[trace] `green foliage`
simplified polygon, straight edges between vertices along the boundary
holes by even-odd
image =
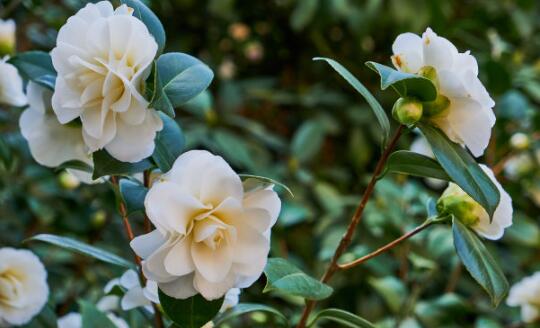
[[[332,288],[307,275],[292,264],[285,260],[280,258],[270,258],[264,271],[267,278],[267,283],[264,289],[264,292],[276,291],[289,295],[299,296],[307,299],[318,300],[324,299],[328,297],[332,294],[333,290]]]
[[[82,328],[92,328],[96,327],[111,328],[116,328],[116,325],[108,318],[106,314],[97,309],[96,306],[91,303],[86,301],[80,300],[79,305],[82,318]]]
[[[117,160],[110,155],[104,150],[100,150],[93,153],[93,162],[94,166],[93,175],[93,179],[97,179],[101,177],[107,176],[120,175],[129,175],[142,172],[149,169],[153,166],[152,162],[148,158],[136,163],[132,163],[122,162]]]
[[[357,328],[374,328],[374,325],[368,321],[356,315],[346,311],[338,309],[326,309],[317,313],[315,316],[307,326],[310,327],[314,325],[318,321],[327,320],[332,321],[338,323],[344,327]]]
[[[387,66],[374,62],[368,62],[365,64],[379,75],[381,79],[381,89],[385,91],[388,87],[392,87],[401,97],[411,97],[416,98],[422,101],[434,101],[437,96],[437,89],[431,80],[417,75],[401,72]]]
[[[28,239],[28,241],[41,241],[63,248],[89,256],[108,263],[126,268],[133,268],[134,266],[132,263],[120,257],[105,250],[91,246],[71,238],[46,234],[39,234]]]
[[[496,306],[504,299],[509,289],[509,285],[499,265],[495,260],[476,234],[457,219],[453,218],[453,229],[454,243],[457,253],[465,267],[471,275],[486,291],[490,295],[493,305]]]
[[[249,313],[258,312],[262,312],[267,313],[277,318],[282,325],[288,328],[288,319],[281,313],[277,310],[271,307],[262,304],[246,303],[240,303],[228,310],[218,317],[215,321],[215,325],[218,326],[233,319],[244,315]]]
[[[440,179],[450,181],[452,181],[437,161],[429,157],[409,151],[396,151],[390,155],[387,164],[387,170],[390,172],[400,173],[423,177]]]
[[[25,79],[30,80],[50,89],[54,91],[56,76],[56,72],[54,69],[50,55],[48,53],[40,51],[30,51],[18,55],[10,59],[9,63],[13,64],[18,69],[20,73]]]
[[[217,314],[223,302],[223,299],[219,299],[211,301],[207,301],[199,294],[186,299],[176,299],[168,296],[159,289],[159,297],[160,303],[164,311],[167,315],[174,323],[179,328],[197,328],[201,327],[214,318]]]
[[[155,142],[155,149],[152,158],[162,172],[167,172],[171,169],[174,162],[182,153],[185,145],[185,141],[183,133],[180,127],[176,121],[163,113],[159,113],[163,123],[163,128],[157,135]]]
[[[455,183],[480,204],[485,208],[491,219],[499,203],[500,197],[499,191],[489,177],[481,168],[469,153],[459,145],[452,142],[437,128],[424,124],[419,124],[419,127],[431,146],[434,154],[436,158],[442,167]]]
[[[121,2],[134,10],[133,16],[139,18],[147,27],[149,31],[152,35],[156,41],[158,45],[158,54],[162,53],[165,46],[166,38],[166,34],[162,24],[158,17],[140,0],[120,0]]]
[[[197,59],[189,55],[181,53],[167,53],[159,57],[156,62],[154,86],[154,91],[150,106],[165,113],[171,117],[175,116],[174,108],[184,104],[195,97],[206,89],[210,84],[213,78],[213,73],[210,68]]]
[[[128,179],[121,179],[119,183],[119,189],[123,199],[126,206],[127,214],[130,215],[140,211],[144,211],[144,200],[148,191],[146,187],[137,181],[135,181]]]

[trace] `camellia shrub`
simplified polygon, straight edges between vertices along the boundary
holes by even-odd
[[[324,255],[311,245],[299,251],[319,258],[320,266],[312,270],[287,252],[283,220],[300,220],[308,209],[294,205],[295,193],[303,200],[310,189],[295,182],[289,186],[276,179],[276,171],[248,167],[245,174],[235,169],[244,161],[244,148],[234,148],[245,141],[225,133],[204,145],[188,140],[176,117],[178,107],[201,114],[214,125],[209,89],[215,73],[202,60],[183,52],[169,52],[164,28],[158,16],[139,0],[122,0],[117,3],[102,1],[86,4],[62,23],[50,52],[37,50],[15,53],[14,20],[0,23],[0,50],[7,55],[0,63],[0,101],[4,107],[19,110],[18,127],[33,159],[42,166],[60,171],[63,185],[83,183],[93,192],[82,202],[87,207],[116,208],[126,238],[112,235],[122,252],[97,245],[100,235],[89,235],[86,241],[71,235],[31,231],[22,244],[0,247],[0,326],[59,327],[241,327],[255,325],[293,327],[457,327],[461,325],[440,323],[453,312],[466,312],[465,302],[454,292],[460,280],[475,282],[466,287],[486,294],[493,312],[501,304],[521,308],[521,324],[532,324],[540,319],[540,273],[524,276],[511,288],[492,245],[510,229],[516,219],[512,198],[499,178],[501,169],[483,163],[496,121],[495,102],[479,77],[481,73],[473,52],[459,50],[451,41],[428,27],[421,35],[406,33],[396,35],[390,58],[365,63],[380,85],[381,94],[392,99],[391,115],[361,81],[334,58],[316,57],[312,63],[343,79],[368,105],[364,110],[376,132],[373,171],[357,183],[359,194],[339,198],[329,185],[317,184],[314,188],[330,217],[348,217],[342,230],[333,230],[332,223],[320,226]],[[119,276],[100,288],[99,296],[75,293],[64,308],[56,305],[51,294],[61,294],[47,284],[48,267],[32,252],[21,248],[46,244],[69,258],[74,253],[96,260],[95,271],[118,270]],[[365,285],[336,289],[352,271],[367,267],[379,273],[393,270],[396,264],[381,260],[401,248],[401,273],[408,271],[409,261],[414,267],[417,281],[410,295],[406,291],[407,275],[366,278],[372,288],[379,291],[390,310],[383,320],[369,312],[370,303],[357,312],[340,299],[346,294],[364,295]],[[288,164],[303,182],[313,178],[298,168],[318,151],[316,128],[311,120],[296,133],[291,146],[298,151]],[[415,220],[399,223],[397,238],[389,238],[382,218],[390,213],[378,208],[383,200],[388,208],[413,207]],[[425,301],[412,308],[422,292],[422,283],[436,278],[450,283],[448,289],[434,288],[431,295],[443,295],[430,305]],[[378,240],[376,249],[361,248],[362,239],[354,239],[362,221],[367,219]],[[539,154],[509,157],[504,169],[515,175]],[[1,139],[2,171],[15,172],[10,141]],[[425,184],[438,191],[431,194],[417,184],[401,188],[391,184],[396,175],[404,186],[407,176],[426,178]],[[283,145],[281,138],[263,139],[264,129],[257,125],[252,131],[260,131],[255,143]],[[455,258],[454,270],[437,270],[437,258]],[[516,148],[528,148],[528,136],[516,134],[511,139]],[[246,47],[246,56],[255,60],[263,55],[255,43]],[[237,40],[249,36],[244,26],[237,25],[230,31]],[[425,252],[402,248],[413,239]],[[238,302],[248,288],[250,302]],[[475,327],[503,327],[491,321]],[[236,128],[250,125],[237,116]],[[222,66],[219,74],[228,75],[232,67]],[[93,221],[107,220],[103,211]],[[99,231],[113,227],[109,220]],[[316,239],[307,231],[302,238]],[[412,144],[406,135],[417,136]],[[289,305],[272,300],[277,296]]]

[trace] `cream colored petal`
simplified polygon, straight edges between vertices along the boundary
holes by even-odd
[[[242,202],[243,196],[243,186],[240,178],[223,158],[217,156],[210,165],[207,166],[207,170],[203,175],[200,196],[202,202],[217,205],[227,198],[232,198]]]
[[[27,100],[25,95],[23,91],[23,84],[22,79],[18,73],[17,69],[12,65],[4,62],[0,59],[0,104],[5,104],[13,106],[21,107],[27,104]]]
[[[279,197],[275,191],[273,191],[272,187],[267,189],[262,190],[258,190],[245,194],[243,203],[244,207],[251,208],[257,208],[266,210],[270,215],[270,225],[273,226],[277,220],[281,209],[281,201]]]
[[[451,69],[453,66],[458,53],[457,49],[451,42],[444,38],[438,36],[429,28],[422,34],[423,48],[423,59],[424,65],[434,67],[438,71],[444,69]]]
[[[193,281],[196,290],[207,300],[215,300],[220,298],[224,296],[227,291],[234,287],[235,280],[235,276],[231,271],[224,280],[214,283],[207,280],[200,274],[195,274],[195,277]]]
[[[156,229],[149,233],[135,237],[130,243],[130,245],[134,252],[139,256],[144,259],[148,258],[152,254],[158,250],[162,245],[166,243],[167,239],[160,231]]]
[[[142,287],[138,286],[130,289],[126,292],[122,298],[120,303],[122,310],[127,311],[135,308],[140,307],[151,305],[151,303],[144,295]]]
[[[201,187],[204,175],[200,173],[206,172],[216,158],[216,156],[205,150],[192,150],[187,152],[186,152],[179,156],[174,163],[172,169],[163,176],[164,179],[173,181],[179,185],[184,189],[189,191],[193,196],[199,198],[201,191]]]
[[[162,292],[171,297],[179,299],[185,299],[193,296],[198,293],[194,286],[194,274],[190,274],[185,276],[179,277],[172,281],[167,283],[158,283],[159,288]]]
[[[164,262],[165,258],[177,241],[174,239],[168,239],[165,243],[161,245],[158,249],[145,259],[142,264],[142,270],[144,275],[147,279],[155,281],[159,283],[167,283],[175,280],[177,277],[168,273],[164,266]]]
[[[65,81],[62,77],[58,76],[56,80],[56,84],[55,91],[52,98],[52,106],[55,113],[60,123],[65,124],[71,121],[80,116],[81,112],[81,107],[79,95],[74,92],[68,86]]]
[[[171,248],[169,252],[165,258],[164,263],[165,269],[172,275],[179,276],[183,276],[191,273],[195,270],[195,266],[191,256],[191,248],[192,240],[191,236],[187,236],[179,241]]]
[[[392,61],[396,69],[407,72],[416,73],[423,65],[423,57],[422,39],[418,35],[411,33],[403,33],[397,37],[392,46],[393,54]]]
[[[204,276],[204,280],[215,283],[221,282],[230,272],[232,266],[233,254],[231,247],[228,245],[223,245],[223,241],[221,246],[214,250],[209,247],[204,243],[200,242],[201,243],[193,243],[191,247],[191,255],[196,268],[196,275]],[[238,255],[234,254],[234,258]]]

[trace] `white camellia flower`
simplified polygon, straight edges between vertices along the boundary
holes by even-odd
[[[88,152],[82,136],[82,131],[80,127],[76,126],[60,124],[52,109],[51,100],[53,93],[48,89],[36,83],[29,81],[27,89],[27,95],[29,106],[22,114],[19,120],[19,125],[23,136],[28,142],[31,154],[38,163],[44,166],[51,167],[56,167],[65,162],[72,160],[78,160],[86,163],[92,166],[92,159]],[[94,183],[90,173],[72,169],[67,170],[84,183]]]
[[[521,315],[523,322],[530,323],[540,320],[540,272],[535,272],[537,273],[523,279],[511,287],[506,303],[510,306],[521,306]]]
[[[156,42],[143,22],[131,15],[133,10],[123,5],[114,10],[110,2],[102,1],[95,4],[89,3],[74,16],[70,17],[67,22],[59,31],[56,47],[51,52],[53,64],[58,73],[52,106],[60,122],[65,124],[79,117],[82,122],[84,140],[91,153],[104,147],[110,155],[121,161],[130,162],[137,162],[151,155],[155,147],[154,140],[157,131],[162,130],[163,124],[156,110],[148,108],[149,103],[143,96],[145,79],[149,76],[158,47]]]
[[[26,324],[35,316],[39,313],[47,301],[49,294],[49,288],[47,284],[47,272],[38,257],[28,250],[21,250],[10,248],[0,248],[0,327]]]
[[[0,19],[0,54],[11,54],[15,49],[16,37],[15,32],[16,34],[16,26],[15,21],[11,19],[5,20]]]
[[[475,157],[482,155],[489,142],[491,131],[496,119],[492,109],[495,104],[478,77],[478,65],[475,58],[469,52],[459,53],[456,47],[448,40],[435,34],[429,27],[421,36],[411,33],[405,33],[398,36],[392,47],[393,52],[392,61],[395,67],[401,71],[414,74],[419,74],[434,80],[438,90],[439,96],[437,100],[431,104],[424,104],[424,116],[443,131],[452,141],[465,145]]]
[[[151,302],[159,304],[158,290],[157,283],[148,279],[144,288],[141,285],[137,272],[133,270],[127,270],[120,278],[112,279],[105,287],[103,292],[108,293],[116,286],[119,286],[125,290],[125,293],[121,299],[120,305],[122,309],[126,311],[139,307],[145,307],[146,310],[152,313],[154,312]]]
[[[270,229],[275,223],[280,212],[281,202],[277,194],[269,187],[245,191],[241,179],[223,159],[206,151],[194,150],[182,154],[175,162],[171,170],[154,183],[145,199],[145,209],[150,219],[157,229],[148,234],[137,237],[130,244],[137,254],[143,258],[143,271],[146,277],[157,282],[160,289],[171,297],[183,299],[193,296],[199,293],[208,300],[218,299],[232,288],[247,288],[261,275],[267,260],[270,241]]]
[[[3,104],[12,106],[21,107],[27,104],[27,100],[23,88],[23,81],[16,68],[12,64],[7,63],[8,57],[3,58],[5,59],[0,59],[0,104]]]
[[[496,179],[492,171],[486,166],[481,164],[480,166],[491,179],[498,189],[500,193],[500,201],[495,211],[491,222],[488,214],[483,207],[479,204],[454,183],[449,183],[449,185],[440,198],[437,205],[440,212],[444,213],[453,214],[461,221],[472,229],[481,236],[488,239],[495,240],[500,239],[503,235],[505,229],[512,225],[512,217],[513,211],[511,198]]]

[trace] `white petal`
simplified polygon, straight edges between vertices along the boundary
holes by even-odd
[[[155,252],[165,243],[167,239],[162,235],[160,231],[156,229],[149,233],[135,237],[130,243],[131,247],[136,254],[142,258],[145,259]]]
[[[208,203],[216,205],[220,204],[224,199],[232,198],[242,202],[243,195],[243,187],[240,178],[223,158],[215,156],[211,164],[206,167],[207,170],[203,176],[201,189],[200,198],[204,203]]]
[[[130,289],[140,285],[140,283],[139,276],[135,270],[128,270],[121,276],[120,281],[121,286],[127,289]]]
[[[232,271],[225,279],[219,282],[214,283],[207,280],[203,276],[199,274],[195,274],[195,277],[193,281],[196,290],[200,292],[203,297],[207,300],[213,300],[218,299],[225,295],[227,291],[234,287],[235,277]]]
[[[169,252],[176,242],[177,241],[173,239],[169,239],[169,240],[142,262],[142,269],[144,274],[147,279],[155,281],[159,283],[167,283],[172,281],[178,278],[167,272],[165,268],[164,263],[165,258]]]
[[[65,124],[71,121],[80,116],[81,112],[81,107],[79,99],[79,95],[69,88],[67,84],[64,79],[59,75],[56,80],[55,92],[52,98],[52,103],[53,109],[60,123]]]
[[[393,54],[392,61],[396,69],[407,72],[416,73],[423,65],[422,50],[422,39],[418,35],[411,33],[403,33],[397,37],[392,46]]]
[[[194,274],[184,276],[180,277],[170,282],[166,283],[158,283],[159,288],[162,292],[171,297],[179,299],[185,299],[193,296],[198,293],[194,286]]]
[[[232,268],[233,254],[231,248],[227,245],[223,245],[214,250],[209,247],[204,243],[193,243],[191,247],[191,255],[196,268],[197,275],[204,277],[204,280],[217,283],[222,281],[230,272],[231,266]],[[234,254],[235,258],[238,254]]]
[[[281,209],[281,201],[278,196],[276,192],[270,188],[263,190],[258,190],[245,194],[243,203],[244,207],[253,208],[257,208],[266,210],[270,214],[271,222],[270,226],[273,226],[277,220]]]
[[[18,73],[17,69],[12,65],[0,60],[0,103],[20,107],[24,106],[27,102],[26,96],[24,95],[23,88],[23,84],[22,79]]]
[[[150,301],[143,295],[143,290],[140,286],[129,289],[122,298],[120,303],[122,310],[127,311],[135,308],[144,306],[151,305]]]
[[[423,59],[424,65],[434,67],[438,71],[444,69],[448,69],[452,68],[458,53],[457,49],[451,42],[444,38],[438,36],[429,28],[422,34],[423,48]]]
[[[165,268],[171,275],[182,276],[189,274],[194,271],[195,267],[191,255],[191,246],[192,240],[191,236],[187,236],[175,244],[171,249],[165,258],[164,263]]]

